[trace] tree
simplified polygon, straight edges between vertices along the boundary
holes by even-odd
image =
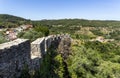
[[[35,31],[44,33],[45,36],[48,36],[49,35],[49,31],[48,27],[44,26],[36,26],[34,29]]]

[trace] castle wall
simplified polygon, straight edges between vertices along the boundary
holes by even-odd
[[[48,49],[48,47],[49,49],[52,42],[54,39],[53,35],[52,35],[45,37],[45,53]]]
[[[25,64],[28,64],[29,66],[30,62],[30,41],[25,39],[19,39],[9,42],[1,44],[0,45],[0,78],[9,78],[7,77],[11,78],[18,77],[20,74],[20,72],[23,68]]]
[[[35,70],[39,68],[40,68],[40,64],[43,56],[45,53],[45,37],[41,38],[39,38],[31,43],[31,55],[32,65],[31,63],[32,67],[31,65],[31,70]]]
[[[58,45],[62,38],[63,39],[67,37],[69,37],[69,35],[68,35],[62,34],[64,35],[51,35],[46,37],[38,38],[38,39],[34,41],[30,44],[30,41],[26,39],[17,39],[13,41],[1,44],[0,45],[0,78],[16,78],[20,75],[21,71],[24,67],[24,65],[28,65],[30,70],[35,70],[40,68],[40,64],[42,59],[46,53],[47,51],[50,47],[53,41],[54,41],[55,44],[53,45],[58,46]]]

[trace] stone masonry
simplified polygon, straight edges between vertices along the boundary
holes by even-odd
[[[41,38],[39,38],[31,43],[31,56],[32,64],[31,69],[34,70],[38,69],[40,67],[40,63],[45,52],[45,37]]]
[[[9,42],[1,44],[0,45],[0,78],[17,78],[20,74],[20,72],[23,68],[25,64],[28,64],[29,66],[30,60],[30,41],[26,39],[19,39]]]
[[[30,42],[28,39],[17,39],[13,41],[1,44],[0,45],[0,78],[18,78],[20,75],[22,70],[26,64],[27,64],[30,70],[35,70],[40,68],[40,64],[43,57],[46,53],[47,51],[50,47],[53,41],[59,42],[64,38],[69,37],[71,36],[67,34],[63,34],[61,35],[52,35],[45,37],[39,38],[31,43]]]

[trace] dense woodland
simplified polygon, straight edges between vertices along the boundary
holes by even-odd
[[[17,27],[23,24],[31,24],[31,21],[29,19],[25,19],[20,17],[15,16],[6,14],[0,14],[0,28],[10,28]]]
[[[27,19],[20,17],[15,16],[6,14],[0,14],[0,24],[1,28],[2,26],[6,27],[10,27],[8,26],[12,27],[16,27],[22,24],[31,24],[35,25],[50,26],[48,27],[55,26],[68,26],[66,27],[73,26],[82,26],[97,27],[104,27],[109,26],[110,27],[114,26],[115,27],[119,27],[120,25],[120,21],[110,20],[93,20],[79,19],[67,19],[53,20],[47,20],[33,21],[29,19]]]
[[[18,35],[18,37],[22,38],[26,38],[31,40],[32,41],[39,37],[55,34],[69,33],[73,39],[70,46],[67,48],[70,48],[69,54],[65,60],[63,56],[60,52],[59,54],[59,48],[56,48],[53,46],[52,45],[48,52],[45,56],[41,65],[41,69],[38,70],[33,74],[28,73],[28,69],[26,66],[23,70],[23,72],[20,78],[120,78],[120,21],[106,20],[95,20],[75,19],[70,19],[50,20],[45,20],[35,21],[25,20],[25,19],[13,16],[5,15],[0,15],[0,23],[1,29],[3,25],[5,28],[12,27],[17,27],[22,24],[31,24],[34,26],[33,29],[21,32]],[[100,36],[101,36],[105,39],[114,39],[114,41],[103,42],[97,41],[90,41],[93,39]],[[0,41],[5,40],[4,37],[4,31],[1,31],[0,34]],[[65,50],[64,54],[66,52]]]

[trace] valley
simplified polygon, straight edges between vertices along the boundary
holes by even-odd
[[[47,51],[46,54],[42,57],[42,61],[39,69],[34,70],[32,74],[27,68],[22,71],[20,78],[120,78],[120,21],[110,20],[96,20],[76,19],[70,19],[50,20],[43,20],[37,21],[29,20],[19,17],[8,15],[0,15],[0,43],[3,44],[3,43],[16,40],[17,38],[28,39],[32,42],[39,38],[47,37],[53,35],[55,35],[60,36],[61,40],[59,41],[54,40],[48,49],[47,47]],[[29,27],[20,31],[17,30],[16,38],[14,39],[9,40],[8,41],[6,32],[9,31],[14,31],[14,29],[17,29],[22,27],[25,28],[22,26]],[[69,37],[65,37],[66,33]],[[14,19],[9,19],[12,18]]]

